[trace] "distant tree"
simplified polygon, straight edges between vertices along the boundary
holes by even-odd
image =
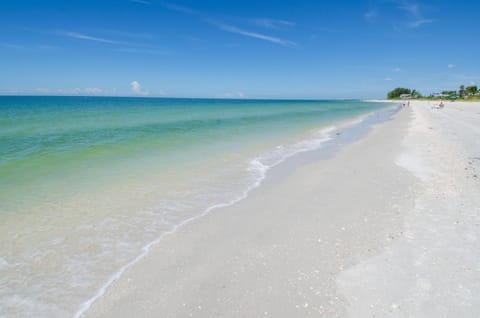
[[[422,94],[416,90],[414,89],[412,90],[411,91],[411,96],[414,98],[421,98],[422,96]]]
[[[389,92],[388,91],[387,98],[390,99],[394,99],[398,98],[403,94],[410,94],[413,92],[409,89],[407,88],[403,88],[399,87],[393,90]]]
[[[467,93],[469,95],[476,95],[478,92],[478,87],[475,85],[471,85],[473,86],[467,86],[465,89],[465,93]]]
[[[441,94],[451,96],[455,96],[457,95],[455,90],[451,91],[445,90],[441,92],[443,93]]]
[[[460,85],[460,88],[458,93],[459,95],[459,97],[463,97],[465,93],[465,87],[464,85]]]

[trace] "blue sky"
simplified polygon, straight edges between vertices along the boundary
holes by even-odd
[[[456,88],[460,85],[480,84],[480,2],[470,0],[448,1],[423,0],[419,1],[395,0],[340,1],[300,0],[293,1],[265,0],[261,1],[193,0],[166,1],[154,0],[82,0],[60,1],[21,0],[0,2],[0,94],[95,95],[241,98],[384,98],[387,91],[398,86],[416,88],[423,93]]]

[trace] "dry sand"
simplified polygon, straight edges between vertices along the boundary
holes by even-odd
[[[480,103],[447,103],[445,110],[433,109],[428,103],[414,102],[410,108],[403,109],[391,120],[377,126],[364,138],[342,148],[333,158],[302,165],[286,174],[272,172],[274,182],[269,182],[253,191],[248,198],[230,207],[215,210],[210,214],[186,225],[154,247],[148,256],[126,271],[88,311],[86,317],[336,317],[477,317],[480,312],[480,249],[477,242],[480,232],[480,186],[476,171],[480,168]]]
[[[404,235],[387,247],[384,253],[367,260],[340,274],[337,280],[342,294],[346,295],[349,303],[348,312],[350,317],[480,317],[480,307],[480,216],[480,103],[447,103],[444,109],[437,109],[438,102],[413,102],[414,119],[403,142],[405,150],[397,159],[397,163],[411,172],[417,177],[414,208],[405,212]]]

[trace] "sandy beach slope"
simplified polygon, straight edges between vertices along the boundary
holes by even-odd
[[[476,103],[449,103],[441,110],[426,102],[414,102],[410,108],[403,109],[391,120],[378,125],[364,138],[344,147],[331,158],[300,165],[287,174],[273,170],[269,182],[253,191],[248,198],[232,206],[218,210],[181,228],[154,247],[148,256],[126,271],[86,313],[86,317],[411,317],[477,317],[480,310],[480,249],[477,244],[480,231],[480,133],[480,105]]]

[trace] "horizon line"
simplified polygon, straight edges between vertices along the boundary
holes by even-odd
[[[387,100],[384,98],[312,98],[288,98],[274,97],[270,98],[266,97],[255,97],[257,98],[249,97],[236,98],[222,97],[191,97],[169,96],[146,96],[124,95],[68,95],[70,94],[62,95],[47,95],[25,94],[4,94],[0,93],[0,97],[76,97],[103,98],[127,98],[150,99],[207,99],[230,100],[283,100],[314,101],[337,100],[356,100],[360,101],[371,100]]]

